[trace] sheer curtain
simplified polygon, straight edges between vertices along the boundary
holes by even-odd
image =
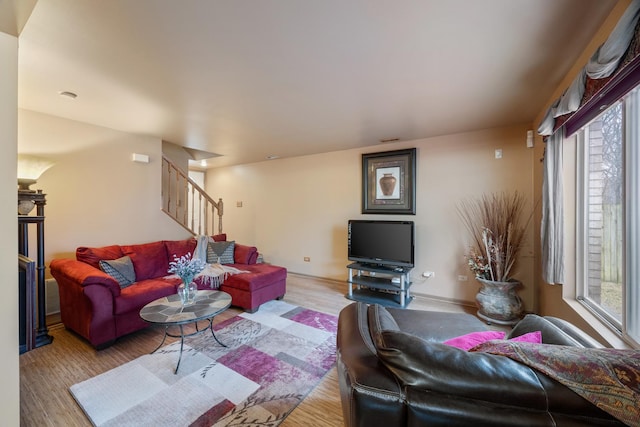
[[[541,242],[542,260],[542,277],[548,284],[564,284],[564,231],[563,208],[563,180],[562,176],[563,150],[563,127],[553,134],[548,137],[545,150],[542,201]]]

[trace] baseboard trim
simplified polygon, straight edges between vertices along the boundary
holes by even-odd
[[[289,271],[288,274],[302,278],[306,278],[337,284],[344,284],[346,290],[346,281],[344,280],[333,279],[324,277],[317,276],[306,274],[293,272]]]
[[[427,300],[435,302],[444,303],[460,306],[471,307],[475,308],[476,306],[474,302],[457,299],[453,298],[449,298],[420,293],[412,292],[412,295],[416,298]]]
[[[440,303],[444,303],[454,305],[475,308],[477,308],[475,302],[452,298],[443,297],[426,294],[411,292],[411,294],[414,298],[418,298],[424,300]],[[316,280],[323,281],[330,283],[341,284],[346,284],[346,280],[340,280],[328,278],[306,274],[293,272],[288,272],[288,274],[296,276],[302,278],[308,278]]]

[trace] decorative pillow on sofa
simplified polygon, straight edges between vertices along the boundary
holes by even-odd
[[[459,348],[467,351],[478,345],[491,340],[500,340],[505,339],[505,332],[499,331],[483,331],[481,332],[475,332],[456,337],[443,342],[443,344]],[[542,343],[542,336],[540,331],[536,331],[511,338],[508,340],[519,342]]]
[[[183,240],[169,241],[165,240],[164,242],[169,260],[173,260],[174,256],[179,258],[187,254],[193,254],[196,248],[197,242],[195,238],[190,238]]]
[[[140,281],[148,279],[163,277],[168,275],[169,264],[167,252],[165,245],[163,241],[157,241],[148,243],[132,245],[121,246],[124,255],[128,255],[132,260],[137,280]]]
[[[122,289],[134,283],[136,280],[133,264],[129,256],[125,256],[115,260],[99,260],[99,266],[102,271],[111,276],[117,281]]]
[[[499,331],[483,331],[479,332],[474,332],[460,336],[444,341],[443,344],[459,348],[464,350],[468,350],[475,346],[483,343],[490,340],[500,339],[500,340],[505,338],[505,332]]]
[[[542,342],[542,335],[541,331],[535,331],[528,333],[518,336],[512,338],[508,338],[509,341],[522,342],[534,343],[541,344]]]
[[[207,257],[206,261],[210,264],[218,263],[223,264],[234,264],[234,259],[235,241],[222,241],[220,242],[209,242],[207,250]]]
[[[76,250],[76,259],[92,266],[99,269],[99,260],[114,260],[122,257],[124,253],[119,245],[109,245],[111,246],[99,247],[78,247]]]
[[[234,264],[255,264],[259,255],[255,246],[250,246],[236,243],[234,253]]]

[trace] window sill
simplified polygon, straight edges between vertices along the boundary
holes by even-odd
[[[574,299],[565,297],[564,301],[574,313],[584,320],[598,335],[596,339],[609,346],[620,349],[631,349],[634,348],[626,342],[615,332],[606,325],[597,317],[586,308],[578,301]]]

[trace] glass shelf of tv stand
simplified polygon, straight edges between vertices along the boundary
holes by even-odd
[[[369,303],[376,303],[387,306],[405,308],[413,298],[410,294],[410,285],[411,287],[410,274],[411,268],[402,267],[394,268],[370,265],[359,263],[352,263],[347,266],[349,273],[347,299]]]

